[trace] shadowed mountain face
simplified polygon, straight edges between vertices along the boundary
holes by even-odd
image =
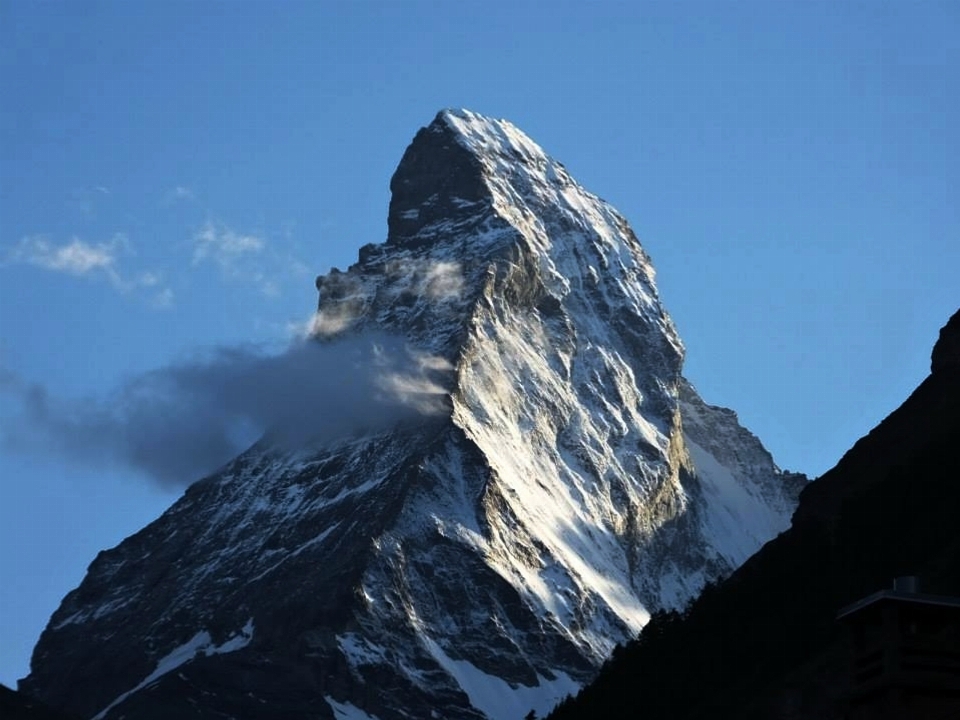
[[[54,711],[34,699],[0,684],[0,717],[4,720],[77,720],[77,718]]]
[[[462,111],[445,111],[415,136],[391,182],[388,241],[360,248],[358,264],[317,278],[320,300],[314,340],[335,349],[339,341],[390,338],[420,363],[429,387],[387,374],[378,379],[413,408],[398,425],[291,448],[263,440],[212,476],[197,482],[158,520],[94,560],[83,583],[64,600],[38,643],[24,688],[56,706],[95,718],[520,718],[533,708],[540,713],[590,679],[614,645],[636,635],[654,609],[681,606],[709,580],[726,574],[787,525],[805,478],[779,471],[758,440],[738,424],[735,413],[706,404],[680,375],[684,349],[657,295],[651,263],[622,215],[574,182],[565,168],[509,123]]]
[[[835,467],[805,489],[789,530],[763,547],[727,580],[706,590],[687,612],[656,615],[637,641],[618,651],[594,684],[550,715],[557,720],[630,717],[641,707],[645,718],[708,718],[832,720],[842,718],[842,697],[847,688],[847,654],[835,619],[839,609],[888,585],[893,577],[917,574],[925,591],[960,596],[960,486],[956,458],[960,435],[960,310],[942,330],[932,354],[932,373],[900,407],[850,449]]]

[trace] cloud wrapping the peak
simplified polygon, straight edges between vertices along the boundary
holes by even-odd
[[[313,319],[311,333],[326,338],[335,337],[348,330],[369,311],[371,302],[375,297],[388,305],[393,297],[399,303],[406,303],[411,295],[435,303],[453,303],[462,300],[466,282],[462,264],[458,262],[423,259],[397,258],[384,263],[381,270],[387,281],[375,290],[371,276],[363,273],[341,272],[336,269],[316,279],[320,297],[320,309]]]
[[[331,343],[297,340],[283,353],[270,355],[251,347],[220,348],[201,359],[171,365],[130,379],[108,397],[73,400],[54,397],[41,385],[28,383],[10,372],[0,372],[0,394],[12,398],[19,411],[0,417],[0,438],[7,449],[56,456],[68,462],[101,467],[121,466],[134,469],[167,486],[185,486],[231,459],[264,432],[272,444],[287,449],[298,449],[341,440],[362,433],[380,432],[407,421],[442,416],[449,411],[448,390],[451,367],[444,359],[412,350],[396,337],[367,336]]]

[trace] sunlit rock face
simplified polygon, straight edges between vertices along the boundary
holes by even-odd
[[[708,581],[729,572],[788,524],[804,478],[779,471],[758,440],[739,425],[733,412],[705,404],[681,374],[683,346],[657,294],[651,262],[621,214],[573,181],[567,170],[510,123],[461,110],[442,112],[415,136],[393,177],[386,243],[361,247],[358,264],[317,278],[320,301],[314,331],[316,342],[381,335],[402,339],[444,390],[442,404],[418,387],[401,387],[418,420],[293,450],[262,441],[214,475],[194,484],[161,518],[94,561],[80,587],[65,598],[36,647],[31,673],[22,686],[48,702],[86,717],[187,718],[520,718],[534,708],[539,714],[589,680],[615,644],[635,635],[656,608],[681,606]]]

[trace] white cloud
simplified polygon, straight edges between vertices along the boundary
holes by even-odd
[[[162,278],[158,273],[147,271],[127,278],[120,270],[120,254],[130,251],[129,242],[123,234],[116,234],[109,242],[90,243],[75,237],[66,243],[58,245],[50,242],[46,237],[39,235],[23,237],[9,254],[8,263],[26,264],[77,277],[103,277],[117,290],[124,293],[140,288],[155,288],[161,284]],[[167,288],[160,290],[160,296],[168,292],[172,300],[172,292]]]
[[[11,254],[10,259],[14,262],[22,262],[58,272],[62,272],[76,276],[86,275],[99,270],[109,275],[116,273],[117,253],[124,243],[121,236],[117,236],[108,243],[89,244],[75,237],[67,244],[58,246],[51,244],[44,236],[30,236],[22,238]]]
[[[256,235],[247,235],[238,233],[227,227],[208,222],[203,228],[194,235],[193,265],[198,265],[208,260],[216,263],[225,274],[232,275],[240,272],[239,264],[244,258],[261,252],[265,246],[263,239]]]
[[[428,265],[419,286],[420,292],[435,300],[441,301],[459,298],[463,292],[464,280],[461,263],[449,262],[437,262]]]
[[[215,265],[225,279],[252,285],[263,295],[269,298],[275,298],[281,295],[287,279],[291,277],[301,277],[310,271],[306,265],[288,253],[279,252],[269,244],[262,235],[237,232],[225,225],[208,221],[193,237],[193,250],[192,265],[196,267],[208,263]]]

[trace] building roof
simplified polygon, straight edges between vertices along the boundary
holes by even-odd
[[[838,620],[869,606],[885,600],[936,606],[950,607],[960,609],[960,598],[956,597],[928,594],[897,590],[886,589],[874,593],[842,608],[837,615]]]

